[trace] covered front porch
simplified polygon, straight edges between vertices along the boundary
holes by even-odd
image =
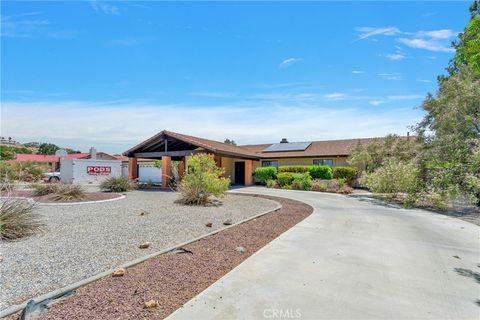
[[[170,187],[172,180],[172,161],[178,161],[178,173],[180,177],[188,170],[187,165],[188,157],[192,156],[198,153],[206,153],[211,154],[217,165],[225,170],[225,176],[230,178],[232,184],[243,185],[253,185],[253,170],[260,164],[259,158],[243,148],[215,141],[189,136],[167,131],[163,131],[158,134],[146,140],[125,152],[124,155],[128,157],[128,175],[129,179],[134,180],[138,178],[138,158],[157,160],[161,160],[162,166],[162,187]]]

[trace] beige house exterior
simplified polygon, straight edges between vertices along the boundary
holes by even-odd
[[[172,160],[180,161],[179,171],[182,175],[185,170],[188,157],[198,153],[207,153],[212,154],[218,166],[224,169],[226,177],[230,178],[233,184],[249,185],[253,184],[253,173],[258,166],[273,166],[326,164],[332,167],[348,165],[347,159],[353,149],[357,144],[368,145],[382,140],[382,138],[370,138],[339,140],[296,142],[290,143],[284,138],[280,143],[248,145],[242,145],[238,146],[164,130],[152,137],[131,148],[122,154],[128,158],[129,168],[129,179],[138,179],[138,159],[162,159],[162,172],[170,172]],[[166,187],[170,182],[168,175],[163,175],[161,184]]]

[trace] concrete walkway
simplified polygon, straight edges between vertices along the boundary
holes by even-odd
[[[292,198],[312,205],[316,209],[312,215],[280,236],[171,315],[168,319],[416,319],[480,319],[480,266],[479,227],[460,220],[420,210],[410,210],[391,208],[333,194],[268,189],[256,187],[239,189],[234,192],[257,193]]]

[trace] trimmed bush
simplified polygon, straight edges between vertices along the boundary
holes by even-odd
[[[69,184],[60,184],[59,186],[58,184],[58,189],[51,198],[55,201],[64,201],[79,200],[83,199],[86,195],[86,193],[83,187],[79,185]]]
[[[278,188],[279,186],[277,180],[267,180],[266,183],[267,188]]]
[[[256,182],[261,184],[264,185],[266,184],[268,180],[274,180],[276,177],[277,171],[276,167],[259,167],[255,169],[254,176]]]
[[[26,201],[18,199],[8,199],[0,202],[0,240],[14,240],[31,235],[40,230],[43,224],[41,222],[38,215],[32,212],[34,205]]]
[[[336,179],[345,179],[348,184],[350,185],[354,182],[357,177],[358,173],[358,169],[355,167],[351,167],[345,166],[347,167],[335,167],[333,170],[333,178]]]
[[[213,197],[210,196],[223,197],[228,188],[230,181],[229,179],[222,177],[225,171],[221,168],[218,168],[212,156],[207,154],[196,154],[188,159],[187,165],[188,171],[183,177],[179,185],[179,190],[181,194],[180,202],[189,205],[205,205],[209,203]]]
[[[293,181],[291,185],[292,189],[301,190],[310,190],[310,188],[312,184],[312,179],[309,173],[308,172],[303,174],[299,173],[295,174],[294,175]]]
[[[280,166],[278,170],[278,172],[285,172],[298,173],[302,173],[309,172],[309,166],[301,165],[295,165],[291,166]]]
[[[332,179],[332,170],[330,166],[326,165],[311,165],[313,166],[309,166],[309,170],[310,176],[314,179],[321,179],[328,180]]]
[[[292,183],[294,179],[294,173],[290,172],[281,172],[277,174],[277,180],[280,187],[290,186]]]
[[[122,177],[110,177],[106,179],[100,184],[100,188],[102,191],[111,192],[124,192],[132,190],[135,186],[134,182],[126,178]]]
[[[35,184],[33,185],[34,191],[34,196],[42,196],[54,193],[56,193],[58,190],[59,189],[57,184],[53,184],[49,183],[50,184]]]

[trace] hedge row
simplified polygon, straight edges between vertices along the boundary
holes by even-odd
[[[332,169],[327,165],[308,165],[310,166],[302,165],[297,165],[295,166],[280,166],[279,168],[279,172],[303,173],[309,173],[311,177],[311,178],[316,179],[328,179],[326,180],[332,179]]]

